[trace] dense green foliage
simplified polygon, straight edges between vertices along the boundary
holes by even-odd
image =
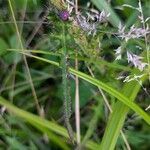
[[[149,41],[150,37],[149,32],[143,37],[125,39],[121,37],[124,33],[119,38],[118,33],[118,28],[121,22],[128,29],[124,32],[129,32],[132,25],[139,27],[143,27],[139,18],[139,11],[128,6],[123,7],[123,3],[138,8],[142,3],[142,14],[145,20],[150,16],[150,0],[141,1],[119,0],[112,1],[96,0],[91,0],[91,5],[87,7],[87,1],[79,2],[78,7],[82,14],[86,16],[90,9],[96,9],[100,11],[105,11],[109,16],[107,21],[96,26],[90,26],[91,30],[85,29],[85,25],[95,25],[97,21],[90,20],[83,25],[78,26],[75,19],[80,17],[73,12],[70,20],[65,21],[59,16],[63,9],[67,10],[67,5],[60,0],[0,0],[0,149],[21,150],[49,150],[62,149],[69,150],[74,149],[111,150],[115,149],[120,150],[130,149],[137,150],[146,150],[150,149],[150,119],[150,109],[144,110],[149,107],[150,97],[150,67],[149,56],[150,45]],[[80,120],[81,143],[77,144],[78,139],[76,137],[75,96],[76,86],[75,77],[79,77]],[[127,51],[142,57],[146,65],[142,71],[135,65],[130,65],[126,55]],[[115,60],[116,56],[115,51],[118,47],[121,47],[121,59]],[[126,82],[123,79],[117,80],[121,76],[129,77],[130,82]],[[150,19],[146,20],[145,25],[149,25]],[[74,63],[78,60],[78,70]],[[142,76],[137,78],[134,76]]]

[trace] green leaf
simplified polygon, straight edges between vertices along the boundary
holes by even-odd
[[[92,84],[98,87],[99,87],[104,90],[111,95],[115,97],[121,102],[133,110],[138,114],[149,124],[150,124],[150,116],[146,113],[136,104],[130,100],[131,99],[127,97],[120,92],[118,92],[118,91],[114,89],[110,86],[86,74],[79,71],[77,71],[71,68],[69,68],[70,73],[71,73]],[[54,65],[60,67],[58,62],[56,62],[49,60],[36,56],[28,54],[21,52],[22,53],[30,57],[35,58],[39,60],[41,60]]]
[[[74,74],[75,75],[76,75],[81,78],[98,87],[99,87],[104,90],[108,93],[115,97],[124,104],[133,110],[138,114],[150,125],[150,116],[146,113],[136,104],[130,100],[130,96],[129,98],[124,95],[111,87],[108,85],[92,77],[90,77],[90,76],[78,71],[74,70],[75,69],[70,68],[70,72]]]
[[[120,65],[115,62],[111,62],[111,63],[106,61],[102,59],[94,60],[93,59],[84,57],[78,56],[78,60],[80,61],[84,61],[90,63],[100,66],[103,65],[101,66],[106,66],[110,68],[122,70],[127,71],[132,71],[131,68],[126,66]],[[25,54],[26,53],[30,52],[40,54],[45,54],[46,58],[50,58],[52,61],[52,58],[56,58],[53,56],[60,57],[61,57],[61,54],[59,53],[49,51],[41,50],[24,50]],[[20,49],[6,49],[9,51],[16,51],[18,52],[22,50]],[[71,55],[72,56],[68,56],[69,58],[70,59],[75,60],[76,57]],[[49,57],[47,56],[50,55],[52,57]]]
[[[8,46],[5,41],[1,38],[0,39],[0,56],[6,53],[7,51],[5,50],[9,47]]]
[[[20,56],[22,55],[16,52],[10,52],[8,51],[6,55],[4,57],[5,62],[8,62],[6,63],[11,64],[15,62],[16,63],[20,61],[22,56]],[[19,42],[18,44],[18,39],[16,35],[12,35],[14,36],[10,37],[10,41],[9,41],[12,48],[19,48],[20,46]]]
[[[6,136],[7,137],[5,137],[7,142],[9,146],[7,147],[11,147],[9,148],[16,150],[21,150],[19,149],[24,150],[26,150],[28,148],[25,146],[15,138]]]
[[[100,148],[103,150],[107,149],[110,150],[114,149],[115,146],[119,135],[120,135],[120,131],[124,123],[125,119],[126,116],[129,110],[129,108],[121,103],[122,102],[118,102],[114,105],[113,109],[113,113],[109,116],[109,120],[107,124]],[[140,89],[140,86],[138,82],[134,81],[128,83],[126,83],[122,91],[127,98],[128,96],[131,102],[135,100],[137,94]],[[146,75],[143,79],[144,80],[146,79]],[[149,122],[150,124],[150,121]]]
[[[28,112],[18,108],[17,107],[13,105],[2,97],[0,97],[0,104],[6,107],[9,111],[13,113],[17,116],[21,118],[25,121],[29,122],[30,124],[38,129],[44,133],[47,132],[52,139],[53,137],[53,133],[49,132],[50,131],[54,132],[54,133],[62,136],[66,138],[69,138],[67,130],[56,123],[43,119],[39,117]],[[98,148],[98,144],[95,143],[91,141],[87,141],[86,146],[89,149],[94,150]],[[56,137],[53,138],[56,139]]]

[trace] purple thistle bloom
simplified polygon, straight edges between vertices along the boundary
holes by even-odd
[[[62,10],[59,14],[60,18],[64,21],[68,20],[68,19],[70,15],[68,11],[66,10]]]

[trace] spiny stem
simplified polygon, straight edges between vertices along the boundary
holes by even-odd
[[[74,137],[73,130],[70,123],[69,119],[71,115],[71,100],[69,90],[69,84],[67,76],[68,76],[68,72],[67,59],[67,50],[66,45],[65,32],[66,34],[65,29],[65,25],[64,22],[62,27],[63,31],[63,35],[62,33],[63,38],[62,36],[63,42],[62,40],[63,44],[63,47],[62,51],[63,49],[62,56],[62,83],[63,87],[64,103],[64,112],[65,122],[68,132],[70,138],[72,143],[74,144]]]

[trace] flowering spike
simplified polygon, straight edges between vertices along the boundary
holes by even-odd
[[[149,64],[145,63],[144,63],[140,60],[144,58],[139,56],[138,56],[127,51],[127,59],[129,64],[129,62],[133,63],[133,65],[141,71],[145,70],[143,69]]]

